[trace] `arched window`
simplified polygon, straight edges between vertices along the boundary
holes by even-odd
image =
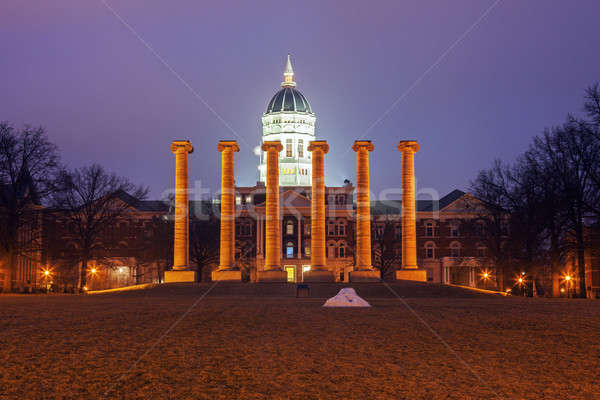
[[[435,257],[435,243],[433,242],[427,242],[425,245],[425,258],[430,259],[436,258]]]
[[[341,258],[345,258],[346,256],[345,247],[345,243],[344,245],[343,243],[339,245],[338,250],[338,257]]]
[[[293,221],[289,220],[288,220],[286,224],[286,234],[289,235],[293,235],[294,233],[294,225]]]
[[[453,257],[460,257],[461,250],[461,246],[459,242],[452,242],[450,245],[450,256]]]
[[[335,256],[335,244],[333,243],[329,243],[327,250],[327,257],[330,258],[334,258]]]

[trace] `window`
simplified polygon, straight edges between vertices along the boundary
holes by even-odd
[[[246,204],[251,204],[252,200],[252,199],[251,195],[246,195],[246,196],[245,200]]]
[[[286,139],[286,157],[290,158],[293,157],[293,148],[292,150],[293,140],[291,139]]]
[[[311,226],[310,222],[305,222],[305,226],[304,231],[305,229],[305,235],[310,235],[311,231]]]
[[[335,256],[335,247],[333,243],[330,243],[328,247],[328,251],[327,254],[328,258],[334,258]]]
[[[340,236],[344,236],[345,234],[345,225],[343,221],[341,221],[338,226],[338,235]]]
[[[427,259],[431,259],[435,258],[435,244],[431,242],[427,242],[425,246],[425,256]]]
[[[328,226],[328,235],[333,236],[335,235],[335,225],[333,221],[329,221]]]
[[[477,256],[480,257],[487,257],[487,248],[484,246],[479,246],[477,249]]]
[[[457,224],[452,224],[450,228],[450,236],[453,237],[459,237],[459,228]]]
[[[288,242],[286,246],[286,258],[293,258],[294,254],[294,246],[292,242]]]
[[[460,250],[461,248],[460,243],[456,242],[452,242],[450,246],[450,256],[453,257],[460,257]]]
[[[310,250],[310,246],[306,246],[305,249],[305,254],[306,256],[310,256],[311,252]]]
[[[294,231],[294,225],[292,221],[287,221],[286,226],[286,234],[289,235],[293,235]]]
[[[345,256],[345,247],[342,243],[338,249],[338,257],[340,258],[344,258]]]
[[[433,222],[427,222],[426,225],[426,236],[429,237],[433,237],[434,235],[434,229]]]
[[[241,203],[241,196],[237,195],[235,199],[236,205],[240,205]]]
[[[304,156],[303,141],[304,140],[300,139],[298,141],[298,156],[299,158],[303,158]]]

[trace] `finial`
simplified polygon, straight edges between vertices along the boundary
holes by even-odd
[[[283,76],[284,74],[284,82],[280,83],[282,87],[292,87],[296,86],[296,84],[293,80],[294,73],[291,62],[290,55],[289,53],[287,56],[287,60],[285,70]]]

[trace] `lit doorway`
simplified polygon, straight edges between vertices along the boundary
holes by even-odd
[[[296,282],[296,272],[295,274],[296,269],[295,266],[286,266],[284,267],[287,275],[287,282]]]

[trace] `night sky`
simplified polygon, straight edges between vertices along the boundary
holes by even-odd
[[[346,177],[355,183],[355,153],[350,149],[354,139],[371,139],[376,147],[371,158],[371,187],[378,196],[384,189],[400,187],[400,154],[395,147],[400,139],[417,139],[422,147],[416,158],[417,189],[422,196],[433,191],[441,196],[455,188],[466,189],[479,169],[489,167],[495,158],[512,161],[544,127],[562,122],[568,112],[580,112],[585,87],[600,79],[600,35],[597,30],[600,4],[597,0],[557,1],[343,1],[249,2],[74,0],[1,0],[0,11],[0,118],[19,126],[25,123],[45,126],[51,139],[59,146],[64,162],[73,168],[95,162],[151,188],[151,198],[160,198],[174,183],[174,157],[169,148],[172,139],[191,139],[196,151],[190,156],[190,181],[215,191],[220,183],[220,155],[215,148],[219,139],[237,139],[241,148],[236,161],[236,184],[253,185],[257,179],[258,159],[252,150],[261,140],[260,118],[270,98],[280,88],[286,53],[291,52],[299,90],[307,97],[317,117],[317,136],[328,141],[332,150],[326,157],[326,184],[341,184]]]

